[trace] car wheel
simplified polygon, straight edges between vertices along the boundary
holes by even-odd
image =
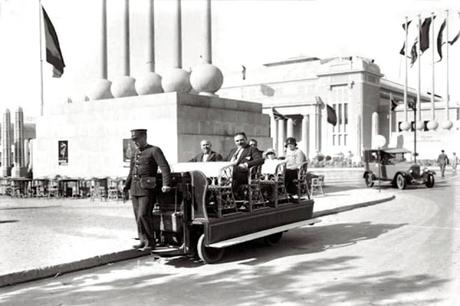
[[[365,182],[366,186],[370,188],[371,186],[372,188],[374,184],[372,174],[370,173],[366,173],[365,178]]]
[[[283,233],[284,232],[280,232],[278,233],[277,233],[267,236],[263,238],[264,244],[268,246],[272,246],[278,243],[282,237]]]
[[[405,177],[401,174],[398,174],[396,177],[395,182],[396,180],[396,185],[398,189],[402,190],[406,188],[407,184]]]
[[[433,187],[435,183],[435,179],[433,175],[432,174],[428,174],[427,178],[425,183],[426,187],[431,188]]]
[[[217,262],[222,259],[222,258],[224,254],[224,249],[222,248],[216,248],[206,247],[204,243],[204,234],[202,234],[198,240],[197,245],[197,250],[199,258],[205,263],[210,264]]]

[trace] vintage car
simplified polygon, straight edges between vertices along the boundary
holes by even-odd
[[[167,193],[159,192],[158,201],[153,210],[154,228],[159,245],[153,251],[159,255],[181,255],[198,257],[205,263],[213,263],[221,259],[226,247],[255,239],[262,239],[269,245],[279,242],[284,231],[298,227],[313,224],[319,220],[312,219],[314,202],[309,198],[306,176],[306,166],[301,169],[297,181],[299,194],[291,195],[286,193],[284,179],[285,161],[274,161],[250,172],[248,184],[243,185],[243,197],[237,197],[233,189],[232,178],[233,164],[226,162],[200,163],[180,163],[172,166],[172,191]],[[157,175],[159,186],[161,186],[161,175]]]
[[[422,169],[420,165],[407,161],[404,155],[411,152],[402,148],[389,148],[385,149],[377,149],[365,150],[364,153],[365,171],[363,177],[367,186],[372,187],[376,181],[389,181],[395,187],[399,189],[405,189],[408,184],[424,184],[429,188],[433,187],[435,182],[435,172],[424,168]]]

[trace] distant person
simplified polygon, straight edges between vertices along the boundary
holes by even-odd
[[[270,148],[271,149],[266,149],[268,150],[264,152],[263,155],[266,160],[273,160],[277,159],[276,155],[275,150]]]
[[[250,139],[249,142],[249,146],[250,146],[258,150],[260,154],[263,154],[263,151],[259,149],[258,148],[258,143],[256,139]]]
[[[451,161],[450,163],[454,173],[456,173],[456,169],[458,164],[458,158],[455,152],[453,152],[453,157],[452,155]]]
[[[223,159],[222,155],[211,150],[212,146],[211,142],[205,139],[200,142],[201,152],[191,159],[189,162],[209,162],[222,161]]]
[[[130,192],[140,240],[140,244],[133,246],[133,247],[142,251],[149,251],[155,248],[155,242],[152,210],[157,198],[157,194],[159,190],[156,185],[156,177],[158,168],[160,168],[162,177],[162,183],[161,192],[168,192],[172,188],[169,186],[171,179],[170,167],[162,151],[159,147],[153,146],[147,143],[147,130],[142,129],[131,130],[131,139],[134,141],[136,148],[131,157],[130,164],[130,170],[123,191],[125,200],[129,198],[129,192]]]
[[[444,177],[445,175],[445,170],[447,165],[449,161],[447,155],[446,155],[444,150],[441,150],[441,154],[438,157],[437,162],[440,168],[441,173],[441,177]]]
[[[250,146],[247,141],[247,135],[243,132],[239,132],[234,135],[234,140],[236,147],[231,150],[227,156],[225,160],[229,161],[234,163],[233,174],[233,189],[235,196],[239,196],[238,191],[238,187],[243,184],[247,184],[248,182],[249,169],[255,166],[261,166],[264,162],[262,155],[258,149]]]
[[[294,182],[295,179],[297,179],[299,169],[302,163],[306,161],[306,157],[304,153],[297,147],[297,143],[295,137],[288,137],[285,144],[286,150],[285,156],[286,164],[286,171],[285,175],[287,192],[292,194],[297,192],[297,188]]]

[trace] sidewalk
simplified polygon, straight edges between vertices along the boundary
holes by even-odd
[[[57,276],[63,273],[84,269],[122,260],[149,255],[130,248],[136,241],[132,239],[137,234],[131,205],[118,202],[94,202],[87,200],[53,200],[15,199],[0,197],[0,242],[1,246],[0,259],[0,287],[52,276]],[[380,192],[376,189],[354,189],[328,193],[325,187],[325,196],[315,196],[314,216],[318,217],[376,204],[394,199],[394,195],[387,191]]]

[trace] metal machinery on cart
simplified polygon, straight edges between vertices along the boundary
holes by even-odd
[[[268,163],[264,166],[250,172],[248,184],[243,186],[244,190],[244,199],[236,199],[232,190],[232,180],[233,164],[226,162],[198,163],[180,163],[172,167],[171,192],[165,193],[158,192],[158,199],[153,212],[154,224],[157,239],[162,247],[157,247],[154,252],[158,254],[177,254],[197,256],[205,263],[213,263],[218,261],[223,257],[225,247],[262,237],[267,244],[274,244],[281,239],[282,233],[290,229],[314,223],[318,220],[312,219],[314,201],[309,196],[306,179],[306,167],[300,170],[297,182],[299,193],[294,195],[287,195],[284,185],[284,162],[279,161],[275,164]],[[157,188],[161,188],[161,175],[157,175]]]

